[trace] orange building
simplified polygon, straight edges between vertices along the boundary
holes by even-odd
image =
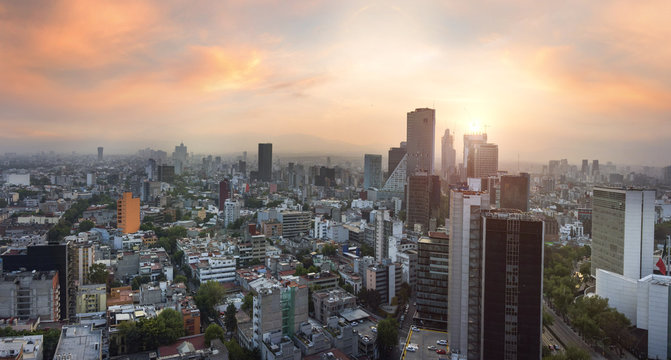
[[[121,229],[125,234],[134,233],[140,230],[140,198],[132,198],[132,193],[126,191],[121,198],[117,202],[117,228]]]

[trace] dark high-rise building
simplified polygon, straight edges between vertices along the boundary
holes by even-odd
[[[505,209],[516,209],[525,212],[529,210],[529,201],[530,179],[528,173],[522,173],[518,176],[508,175],[501,176],[500,185],[500,208]]]
[[[671,166],[668,166],[663,168],[663,174],[664,182],[667,184],[671,184]]]
[[[414,174],[418,171],[426,172],[430,175],[433,174],[434,168],[435,146],[435,110],[427,108],[419,108],[414,111],[407,113],[407,175],[410,176]]]
[[[455,172],[456,166],[456,151],[454,147],[454,135],[450,134],[449,129],[446,129],[444,135],[441,140],[441,176],[444,181],[450,181],[450,176]]]
[[[260,181],[272,181],[272,143],[258,143],[258,177]]]
[[[242,160],[239,160],[238,163],[238,170],[241,175],[246,176],[246,161]]]
[[[314,177],[314,185],[319,186],[335,186],[335,168],[329,168],[322,166],[318,169],[318,173]]]
[[[103,149],[105,148],[101,147],[99,147],[97,148],[98,156],[98,161],[102,161],[103,159]]]
[[[407,227],[411,229],[417,224],[422,225],[422,232],[426,233],[429,229],[429,223],[431,218],[437,216],[440,209],[440,198],[441,192],[439,176],[423,174],[418,173],[409,177],[406,192]]]
[[[406,142],[401,142],[399,147],[393,147],[389,149],[388,154],[388,173],[391,174],[396,168],[406,154],[407,144]]]
[[[373,154],[364,154],[364,189],[373,188],[382,188],[382,156]]]
[[[482,178],[497,175],[498,169],[498,145],[487,143],[476,143],[471,145],[468,154],[467,177],[470,178]]]
[[[592,165],[592,176],[598,176],[600,172],[599,171],[599,160],[593,160]]]
[[[489,211],[484,213],[482,218],[483,270],[482,274],[483,280],[482,307],[482,332],[481,349],[482,359],[539,359],[541,355],[542,309],[543,253],[544,235],[542,221],[530,215],[512,212]]]
[[[220,211],[223,211],[225,200],[231,198],[230,189],[230,184],[228,180],[229,179],[225,179],[219,182],[219,207]]]
[[[19,250],[9,250],[2,255],[2,261],[3,271],[7,272],[12,271],[18,271],[23,268],[29,271],[35,270],[40,271],[45,271],[58,270],[59,283],[61,287],[60,307],[61,321],[75,315],[69,310],[74,308],[73,304],[76,300],[76,286],[74,283],[74,275],[70,276],[69,271],[74,271],[74,269],[69,269],[68,254],[68,246],[64,244],[51,244],[45,245],[27,246],[29,247]]]
[[[589,163],[588,159],[584,159],[582,160],[582,164],[581,173],[584,175],[588,175],[589,173]]]
[[[448,312],[448,269],[449,247],[449,238],[445,233],[433,232],[429,232],[429,236],[420,238],[418,242],[416,276],[416,293],[417,313],[416,317],[422,322],[424,326],[442,331],[447,330]]]
[[[160,165],[157,167],[158,177],[158,181],[163,182],[169,183],[173,183],[174,182],[175,174],[175,166],[169,165]]]

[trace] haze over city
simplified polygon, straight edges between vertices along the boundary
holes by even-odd
[[[417,107],[436,108],[436,146],[445,127],[456,133],[456,148],[461,148],[461,137],[474,123],[487,130],[491,140],[501,145],[501,161],[543,161],[560,156],[576,164],[582,158],[599,158],[620,163],[665,166],[668,160],[657,155],[671,150],[671,86],[669,82],[671,52],[664,42],[671,37],[671,27],[665,18],[671,11],[671,4],[662,0],[635,4],[626,1],[568,2],[494,1],[464,2],[297,2],[261,1],[192,3],[115,1],[60,1],[18,2],[2,1],[0,9],[0,151],[31,152],[43,150],[89,152],[100,144],[110,153],[132,153],[146,146],[168,150],[182,140],[196,153],[224,153],[254,149],[256,142],[273,142],[277,152],[347,154],[383,151],[402,140],[407,112]]]

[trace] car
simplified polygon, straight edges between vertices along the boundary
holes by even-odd
[[[371,330],[373,333],[377,333],[377,328],[376,327],[372,327]]]
[[[436,352],[438,354],[445,354],[447,353],[445,349],[437,349]]]
[[[437,340],[436,343],[438,345],[446,346],[447,344],[447,340],[443,339],[439,340]]]
[[[556,351],[560,350],[560,349],[559,345],[555,344],[554,346],[554,350],[558,350]]]
[[[414,352],[417,350],[417,347],[413,345],[408,345],[406,348],[407,351]]]
[[[433,351],[437,350],[436,346],[432,345],[430,345],[426,348],[429,350]]]
[[[358,325],[358,322],[357,321],[353,321],[352,320],[351,325],[354,326]]]

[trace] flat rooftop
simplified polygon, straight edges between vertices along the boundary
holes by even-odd
[[[59,355],[63,357],[70,355],[73,359],[84,360],[92,360],[101,358],[102,330],[93,330],[90,325],[76,325],[72,326],[63,326],[58,345],[55,352],[54,359],[58,359]]]
[[[411,330],[407,340],[402,346],[402,353],[401,360],[426,360],[430,359],[434,360],[439,359],[450,359],[449,346],[442,346],[437,344],[437,340],[448,340],[448,333],[438,331],[423,329],[418,330],[420,331]],[[436,350],[429,350],[428,346],[435,346],[436,349],[442,349],[446,350],[446,354],[440,354],[436,353]],[[417,349],[415,352],[407,351],[406,349],[409,344],[417,345]]]

